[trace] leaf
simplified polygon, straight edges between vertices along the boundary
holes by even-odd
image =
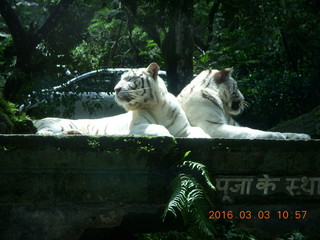
[[[201,175],[204,176],[205,180],[207,184],[211,189],[216,190],[216,189],[212,182],[210,178],[210,175],[205,165],[197,162],[189,161],[184,161],[181,166],[188,166],[192,169],[195,169],[201,172]],[[187,155],[185,153],[185,157],[183,159],[190,154],[190,150]]]

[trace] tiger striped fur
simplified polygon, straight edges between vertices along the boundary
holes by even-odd
[[[152,63],[145,69],[139,69],[136,71],[130,71],[123,74],[119,83],[115,86],[116,100],[118,103],[128,111],[132,111],[132,120],[130,124],[130,134],[139,135],[174,136],[179,137],[210,138],[201,128],[191,127],[184,112],[181,108],[176,98],[168,92],[164,82],[158,75],[159,67],[156,63]]]
[[[110,117],[103,118],[97,119],[80,119],[76,120],[59,118],[46,118],[38,120],[34,120],[33,123],[37,130],[37,134],[75,134],[98,135],[128,135],[129,131],[130,120],[132,115],[131,112],[126,113]]]
[[[120,81],[115,87],[116,100],[118,104],[125,108],[128,112],[120,115],[98,119],[85,119],[73,120],[57,118],[47,118],[33,121],[34,124],[39,134],[77,134],[100,135],[143,135],[166,136],[184,137],[205,138],[211,138],[201,128],[191,127],[185,114],[178,103],[176,98],[168,92],[164,82],[158,75],[159,67],[156,63],[152,63],[147,67],[129,71],[123,74]]]
[[[206,70],[202,72],[183,89],[177,98],[182,108],[185,112],[191,125],[199,127],[212,137],[223,138],[252,139],[310,139],[310,136],[305,134],[273,132],[263,131],[240,126],[232,117],[232,116],[240,114],[247,105],[242,94],[239,90],[236,82],[231,76],[232,68],[228,68],[220,71],[216,70]]]

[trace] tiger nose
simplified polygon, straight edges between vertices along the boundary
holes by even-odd
[[[120,87],[118,87],[114,89],[115,93],[118,94],[121,90],[123,88]]]
[[[240,108],[240,101],[233,101],[231,105],[232,110],[236,110]]]

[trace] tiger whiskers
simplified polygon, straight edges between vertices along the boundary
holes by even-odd
[[[245,109],[249,109],[250,107],[250,103],[246,101],[243,101],[242,104],[242,108]]]

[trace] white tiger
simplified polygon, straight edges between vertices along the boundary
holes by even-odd
[[[164,82],[158,75],[159,67],[156,63],[152,63],[145,69],[141,68],[136,71],[130,71],[123,74],[119,83],[115,86],[116,100],[120,106],[124,107],[128,111],[132,111],[132,119],[130,125],[130,134],[139,135],[174,136],[178,137],[211,138],[201,128],[195,127],[191,127],[185,114],[179,104],[176,98],[172,94],[168,92]]]
[[[75,120],[59,118],[46,118],[38,120],[33,120],[33,124],[37,130],[37,134],[75,134],[98,135],[125,135],[129,134],[130,120],[132,116],[131,112],[126,113],[110,117],[103,118],[97,119],[81,119]]]
[[[231,76],[232,68],[221,70],[206,70],[202,72],[185,87],[178,96],[177,99],[185,112],[191,125],[202,128],[207,134],[214,138],[226,138],[249,139],[310,139],[310,136],[305,134],[272,132],[264,131],[239,126],[238,123],[233,120],[232,116],[240,114],[247,105],[241,92],[238,90],[237,83]]]
[[[185,114],[174,96],[168,92],[164,82],[158,75],[159,67],[156,63],[152,63],[147,67],[129,71],[123,74],[120,81],[115,87],[116,100],[118,104],[125,108],[128,112],[120,115],[98,119],[91,120],[87,119],[74,120],[55,118],[47,118],[33,121],[38,133],[47,134],[78,134],[101,135],[143,135],[166,136],[184,137],[205,138],[211,138],[201,128],[191,127]]]

